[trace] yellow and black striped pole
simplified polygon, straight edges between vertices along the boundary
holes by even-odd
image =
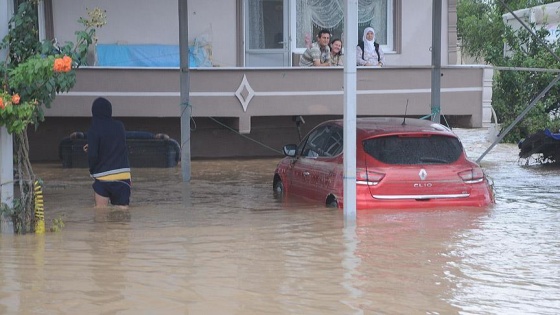
[[[44,208],[43,193],[42,189],[42,185],[37,179],[34,183],[34,201],[35,223],[35,234],[45,234]]]

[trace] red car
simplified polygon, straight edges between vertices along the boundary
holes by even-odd
[[[440,124],[427,120],[408,118],[361,118],[357,118],[356,168],[356,209],[456,207],[472,206],[481,207],[494,203],[493,185],[480,166],[467,158],[460,140],[450,129]],[[283,149],[285,156],[278,164],[274,174],[273,189],[278,196],[295,195],[311,199],[330,207],[343,207],[343,119],[323,122],[310,131],[299,145],[291,144],[285,145]]]

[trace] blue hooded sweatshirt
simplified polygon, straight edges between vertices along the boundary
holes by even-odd
[[[107,99],[100,97],[95,99],[92,105],[92,123],[90,128],[87,133],[88,145],[88,159],[90,176],[100,180],[115,180],[130,179],[130,166],[128,156],[128,150],[126,142],[126,134],[124,126],[122,122],[112,119],[112,105]]]

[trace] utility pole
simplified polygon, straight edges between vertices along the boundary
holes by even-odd
[[[441,99],[441,90],[440,92],[441,84],[441,26],[442,4],[442,0],[433,0],[432,17],[432,45],[431,49],[432,57],[431,92],[431,111],[432,121],[440,123]]]
[[[188,0],[178,0],[179,24],[179,39],[180,61],[180,98],[181,102],[180,106],[181,112],[181,117],[180,121],[181,125],[181,159],[182,177],[184,182],[189,182],[191,178],[191,144],[190,140],[191,136],[190,131],[190,124],[192,107],[189,102],[190,85],[189,68],[188,32]]]

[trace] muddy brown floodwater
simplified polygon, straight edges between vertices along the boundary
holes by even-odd
[[[560,314],[560,210],[558,192],[560,168],[519,163],[517,146],[500,144],[483,159],[482,165],[495,182],[497,204],[481,209],[459,209],[371,211],[358,211],[356,225],[345,225],[343,211],[324,208],[297,199],[279,200],[273,197],[271,180],[277,159],[193,161],[191,183],[182,183],[180,168],[162,169],[133,169],[133,188],[132,205],[129,211],[94,210],[91,183],[86,169],[62,169],[60,164],[37,164],[33,169],[45,182],[44,192],[47,227],[54,218],[62,218],[66,226],[61,232],[19,236],[8,233],[0,234],[0,314]],[[485,138],[486,130],[457,129],[471,159],[475,160],[490,144]]]

